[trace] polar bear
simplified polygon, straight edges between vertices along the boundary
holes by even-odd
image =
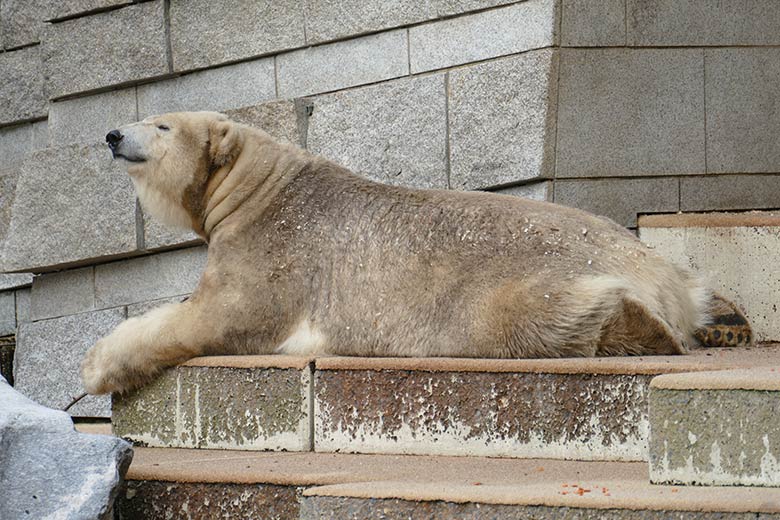
[[[208,242],[208,261],[197,288],[188,300],[157,308],[140,317],[128,319],[89,350],[82,364],[82,380],[88,393],[122,392],[140,386],[166,368],[196,356],[224,354],[259,354],[516,358],[681,354],[699,342],[712,346],[751,344],[750,325],[734,305],[710,293],[692,274],[667,262],[614,222],[570,207],[489,193],[410,189],[371,182],[327,160],[290,145],[277,143],[264,131],[236,123],[215,112],[189,112],[155,116],[111,131],[106,138],[114,157],[124,159],[143,208],[164,223],[191,228]]]

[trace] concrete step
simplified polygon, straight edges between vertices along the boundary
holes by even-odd
[[[199,358],[174,369],[142,390],[114,399],[113,423],[116,434],[147,446],[332,452],[478,456],[588,460],[647,460],[649,427],[647,405],[650,380],[658,374],[780,365],[780,345],[748,349],[712,349],[685,356],[663,357],[531,360],[320,358],[315,360],[272,356],[249,356]]]
[[[755,337],[758,341],[780,341],[780,313],[777,296],[780,292],[780,278],[777,274],[780,263],[780,212],[752,211],[737,213],[724,213],[649,215],[640,217],[638,221],[640,239],[652,246],[661,254],[681,265],[688,266],[705,277],[711,287],[738,304],[752,323]]]
[[[445,457],[303,453],[271,453],[138,448],[127,476],[128,481],[115,507],[120,519],[157,518],[210,518],[339,519],[405,519],[409,518],[474,519],[566,518],[589,519],[725,519],[780,519],[780,488],[710,488],[659,486],[647,483],[647,464],[631,463]]]
[[[651,383],[649,406],[650,426],[650,479],[656,483],[713,485],[780,486],[780,368],[776,367],[666,375],[655,378]]]

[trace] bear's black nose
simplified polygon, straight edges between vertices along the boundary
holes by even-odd
[[[119,130],[111,130],[106,136],[106,142],[108,143],[109,147],[113,148],[123,139],[123,135],[121,134]]]

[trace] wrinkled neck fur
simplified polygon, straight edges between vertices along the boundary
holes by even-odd
[[[252,197],[253,212],[262,212],[276,193],[293,178],[311,158],[308,153],[294,146],[277,143],[265,132],[248,127],[243,128],[247,132],[241,152],[231,163],[217,169],[210,177],[205,190],[205,208],[202,227],[204,236],[207,240],[219,225],[243,206],[246,201]]]

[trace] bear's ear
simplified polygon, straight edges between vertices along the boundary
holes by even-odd
[[[229,163],[238,155],[240,143],[240,137],[238,128],[234,123],[228,120],[213,121],[209,127],[209,154],[212,166],[219,167]]]

